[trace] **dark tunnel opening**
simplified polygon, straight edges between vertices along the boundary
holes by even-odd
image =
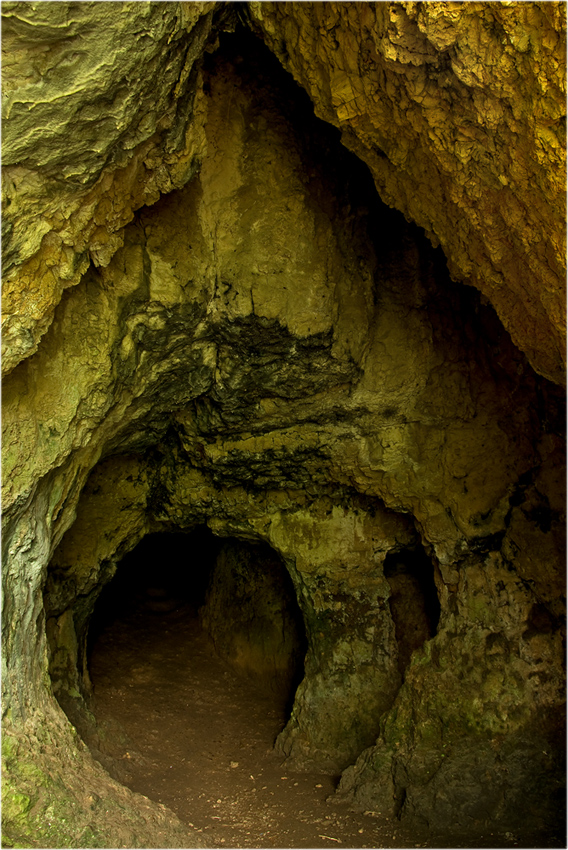
[[[399,656],[399,669],[403,675],[413,653],[427,641],[436,635],[439,622],[441,609],[434,578],[434,566],[422,546],[387,554],[384,564],[384,574],[391,588],[389,603],[394,624]]]
[[[181,605],[187,606],[188,615],[195,614],[203,602],[210,575],[221,542],[204,525],[188,533],[183,532],[153,533],[146,535],[121,561],[113,578],[103,589],[97,601],[90,624],[88,638],[88,655],[89,659],[100,635],[116,620],[136,611],[145,611],[149,614],[165,614]]]
[[[143,538],[134,549],[123,558],[114,577],[99,595],[91,620],[87,643],[87,661],[96,704],[97,683],[105,669],[109,635],[118,629],[125,635],[129,627],[154,633],[154,649],[159,650],[158,642],[171,640],[172,633],[183,622],[192,622],[195,629],[205,634],[219,658],[247,683],[247,687],[262,694],[270,694],[287,720],[293,705],[295,692],[304,675],[304,660],[307,644],[303,620],[292,581],[282,560],[266,543],[216,538],[206,526],[187,532],[152,533]],[[108,664],[113,664],[113,650],[111,645]]]

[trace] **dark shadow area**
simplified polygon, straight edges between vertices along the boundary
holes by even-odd
[[[147,535],[121,562],[114,577],[102,591],[95,606],[88,634],[87,654],[89,670],[94,651],[98,653],[97,670],[102,669],[100,649],[109,630],[118,627],[124,630],[130,622],[138,631],[147,619],[147,628],[160,634],[156,621],[162,621],[164,640],[170,634],[169,623],[182,617],[195,622],[195,626],[202,629],[211,641],[219,657],[237,673],[248,678],[252,687],[263,692],[271,692],[284,701],[287,715],[291,710],[296,689],[304,675],[303,663],[307,645],[303,622],[292,581],[280,558],[266,543],[216,538],[206,526],[187,532],[156,533]]]
[[[188,532],[154,533],[145,536],[122,560],[113,579],[104,587],[97,601],[90,624],[88,639],[88,657],[100,634],[117,619],[135,611],[145,611],[149,614],[165,614],[183,604],[188,607],[188,615],[195,614],[203,603],[212,568],[222,543],[205,525]]]
[[[384,574],[391,588],[391,595],[389,602],[399,649],[399,667],[402,674],[408,665],[413,652],[436,634],[440,616],[440,605],[434,580],[434,575],[432,562],[423,548],[419,546],[414,549],[407,549],[386,555],[384,566]]]

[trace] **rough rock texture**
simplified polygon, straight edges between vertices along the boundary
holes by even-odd
[[[304,627],[294,588],[285,566],[268,546],[235,542],[223,545],[213,567],[204,603],[199,612],[202,625],[213,640],[217,653],[231,664],[239,673],[247,675],[255,688],[289,694],[303,678],[303,664],[306,651]]]
[[[233,10],[211,4],[118,4],[47,4],[26,24],[26,4],[4,4],[16,70],[45,50],[47,68],[73,54],[74,27],[81,26],[81,40],[108,38],[117,50],[122,26],[132,39],[128,62],[156,59],[155,83],[132,71],[156,110],[144,139],[133,130],[150,109],[140,95],[130,101],[124,138],[104,122],[101,157],[78,146],[73,161],[86,165],[79,190],[70,178],[54,184],[39,141],[18,154],[19,121],[5,126],[8,171],[27,168],[39,188],[23,191],[14,214],[13,266],[6,269],[8,367],[3,393],[4,532],[3,659],[6,822],[8,841],[27,846],[116,846],[105,813],[115,806],[127,846],[197,846],[179,825],[164,831],[163,810],[111,782],[78,740],[55,699],[78,717],[88,718],[87,635],[96,600],[124,557],[146,533],[208,526],[216,535],[270,546],[288,570],[304,620],[307,643],[305,676],[277,747],[295,768],[345,770],[339,791],[355,805],[386,814],[475,831],[483,824],[555,830],[562,782],[564,531],[564,420],[562,391],[532,369],[558,376],[557,351],[542,300],[524,302],[518,289],[527,232],[541,234],[522,284],[534,293],[543,251],[549,252],[559,215],[539,205],[540,185],[555,186],[555,172],[543,161],[530,179],[529,230],[508,226],[508,260],[498,263],[487,176],[474,156],[466,181],[453,146],[439,175],[418,192],[417,166],[439,162],[419,129],[399,164],[379,156],[367,166],[341,146],[338,131],[314,117],[308,98],[261,43],[236,26]],[[301,80],[323,114],[334,34],[355,79],[373,14],[383,53],[398,51],[371,80],[386,100],[394,74],[403,88],[424,65],[403,50],[406,36],[448,19],[448,43],[470,45],[449,58],[472,72],[494,45],[494,4],[305,4],[248,6],[267,43],[292,70],[319,64]],[[47,195],[60,214],[85,210],[68,246],[77,273],[53,265],[53,283],[41,283],[48,236],[40,236]],[[520,72],[525,117],[529,94],[544,111],[543,80],[553,94],[559,84],[545,25],[533,30]],[[88,269],[74,240],[93,233],[88,193],[96,190],[101,203],[116,191],[120,210],[104,257],[95,251]],[[82,126],[74,110],[89,104],[99,117],[116,101],[106,96],[128,65],[117,66],[110,50],[100,92],[51,107],[37,92],[32,97],[64,127]],[[399,205],[446,248],[453,277],[475,282],[471,266],[483,268],[483,285],[525,356],[480,293],[449,278],[443,254],[398,212],[382,204],[372,178],[387,201]],[[419,107],[425,122],[434,122],[442,90],[453,105],[439,133],[474,102],[447,71],[449,83]],[[506,143],[500,168],[511,185],[519,162],[531,162],[534,136],[519,117],[518,159]],[[508,20],[561,17],[557,4],[511,4],[498,13]],[[145,143],[153,152],[146,182],[150,193],[135,195],[120,175],[135,174]],[[294,25],[313,48],[284,47],[275,33]],[[446,216],[450,187],[468,229],[462,233]],[[152,136],[162,117],[177,139],[170,149]],[[339,15],[336,28],[321,25],[316,41],[312,25],[318,15]],[[56,834],[47,830],[49,805],[68,826]],[[342,126],[342,140],[368,160],[355,135]],[[503,217],[516,191],[504,187],[497,203]],[[432,74],[444,48],[427,44]],[[506,292],[515,292],[520,312],[508,315]],[[498,102],[490,78],[475,87]],[[400,125],[384,111],[381,134]],[[163,168],[178,176],[161,184],[152,181]],[[364,106],[348,120],[363,127]],[[73,73],[82,80],[88,50]],[[46,301],[28,297],[32,283]]]
[[[103,267],[121,244],[123,228],[133,218],[133,211],[186,182],[199,159],[199,121],[192,122],[195,90],[195,61],[203,51],[217,3],[178,3],[29,3],[7,2],[3,7],[3,119],[10,130],[3,135],[3,373],[36,350],[65,288],[76,284],[92,262]]]
[[[453,277],[475,285],[487,296],[516,343],[539,373],[562,382],[565,347],[565,229],[563,224],[565,172],[565,11],[563,3],[394,3],[336,4],[247,3],[248,13],[270,47],[311,96],[318,115],[341,129],[343,142],[368,164],[382,198],[424,228],[432,242],[443,246]],[[122,230],[136,209],[184,183],[202,158],[195,92],[195,62],[202,50],[219,3],[146,3],[33,5],[8,1],[3,8],[4,119],[10,122],[3,146],[4,199],[4,241],[3,370],[35,350],[64,288],[77,282],[90,261],[104,266],[121,243]],[[34,295],[22,303],[23,290]]]
[[[565,56],[565,5],[553,2],[507,3],[273,3],[251,2],[249,12],[269,46],[311,96],[317,115],[341,129],[343,143],[369,165],[381,198],[424,228],[433,243],[442,245],[452,276],[480,289],[495,308],[503,324],[537,370],[553,380],[564,381],[565,354],[565,129],[566,107]]]

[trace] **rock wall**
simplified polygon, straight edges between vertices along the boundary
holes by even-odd
[[[213,641],[217,653],[242,675],[249,677],[252,687],[260,691],[282,694],[285,700],[293,697],[297,686],[303,678],[304,657],[306,653],[305,630],[294,587],[285,566],[269,546],[233,541],[222,545],[212,570],[204,602],[199,611],[200,622]]]
[[[196,2],[170,4],[121,2],[114,6],[70,3],[29,7],[29,3],[9,2],[3,8],[2,41],[4,76],[3,120],[10,129],[3,137],[3,374],[36,349],[66,288],[77,284],[90,265],[105,266],[122,242],[122,230],[139,207],[154,203],[162,194],[183,185],[194,170],[200,155],[199,120],[192,121],[196,88],[194,64],[203,51],[217,4]]]
[[[477,287],[493,305],[517,346],[524,351],[535,369],[555,381],[564,381],[565,355],[565,126],[566,104],[565,55],[565,7],[559,3],[427,3],[407,2],[354,4],[254,2],[248,5],[255,26],[277,57],[309,94],[318,116],[340,128],[343,143],[368,164],[382,199],[422,227],[434,244],[442,245],[453,278]]]
[[[249,30],[238,27],[235,8],[215,4],[44,4],[42,17],[26,20],[27,4],[5,4],[15,92],[33,84],[20,76],[27,52],[46,52],[39,86],[89,78],[94,90],[60,108],[59,128],[86,124],[127,69],[147,58],[158,82],[133,99],[122,120],[124,137],[103,121],[100,157],[90,138],[68,160],[84,164],[81,188],[69,178],[52,185],[48,163],[8,124],[8,173],[33,172],[38,189],[18,195],[12,266],[6,267],[8,369],[3,391],[5,551],[3,628],[7,833],[19,844],[41,835],[43,846],[111,846],[102,801],[112,799],[129,846],[176,846],[197,840],[179,825],[164,828],[164,812],[109,780],[74,735],[53,695],[76,700],[77,711],[87,711],[89,670],[84,665],[88,627],[97,598],[119,563],[147,532],[187,530],[206,523],[219,536],[269,544],[287,567],[305,623],[307,648],[304,677],[278,748],[295,768],[344,770],[339,795],[354,805],[422,823],[433,820],[474,832],[486,823],[555,829],[563,771],[564,416],[562,391],[532,368],[558,375],[553,331],[528,295],[521,321],[507,314],[505,291],[517,291],[525,237],[509,228],[515,266],[487,259],[496,244],[486,206],[488,189],[476,167],[464,174],[453,149],[441,178],[407,193],[408,209],[395,195],[415,183],[417,162],[438,161],[425,143],[409,142],[406,160],[378,167],[342,123],[342,134],[314,116],[309,98]],[[391,91],[391,73],[403,87],[425,65],[433,72],[442,48],[430,44],[423,64],[404,49],[410,27],[416,38],[436,20],[448,43],[476,45],[476,57],[494,47],[494,5],[473,4],[244,4],[258,33],[300,80],[327,122],[328,84],[314,85],[310,62],[318,60],[318,81],[339,64],[380,59],[348,44],[366,45],[367,33],[380,36],[388,74],[371,76],[378,93],[398,103],[400,90]],[[91,264],[72,240],[67,247],[77,265],[69,277],[52,263],[53,284],[40,282],[49,236],[40,208],[83,211],[74,232],[91,239],[90,191],[106,203],[114,191],[122,213],[110,225],[105,255],[91,250]],[[87,54],[65,73],[78,40],[107,38],[128,28],[130,66],[106,51],[108,76],[98,67],[83,75]],[[549,63],[518,72],[535,99],[534,77],[558,87],[550,25],[529,31]],[[529,203],[539,240],[535,269],[559,218]],[[558,26],[559,6],[547,3],[503,6],[503,17],[540,15]],[[453,187],[457,205],[469,223],[457,250],[443,194]],[[451,110],[470,109],[472,100],[448,75]],[[441,248],[384,202],[399,206],[447,250],[451,278]],[[486,287],[516,346],[491,306],[459,277]],[[56,835],[45,827],[49,806],[65,824]],[[438,101],[422,103],[425,119],[434,121]],[[303,39],[285,41],[278,33],[296,27]],[[120,181],[141,175],[140,195]],[[46,298],[40,303],[30,293],[25,273]],[[523,279],[528,291],[537,286],[533,265]],[[523,122],[519,150],[534,143]],[[398,125],[384,112],[381,133]],[[503,216],[513,189],[498,197]],[[539,181],[555,181],[541,161]],[[494,100],[490,81],[475,85]],[[49,102],[30,90],[48,116]],[[512,161],[500,166],[514,182]],[[368,118],[346,116],[359,129]]]

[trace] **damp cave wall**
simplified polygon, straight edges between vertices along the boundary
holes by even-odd
[[[227,4],[45,4],[31,20],[23,3],[3,4],[7,110],[4,123],[5,227],[3,368],[4,576],[3,612],[5,829],[16,843],[41,834],[45,846],[109,846],[108,807],[129,846],[163,846],[195,839],[176,819],[112,781],[91,757],[59,708],[53,692],[87,704],[89,684],[84,665],[89,617],[121,559],[147,533],[208,524],[216,535],[270,544],[287,565],[302,610],[308,639],[304,680],[278,747],[296,768],[344,770],[338,794],[355,805],[422,824],[433,817],[474,833],[483,824],[554,828],[562,821],[564,413],[559,348],[563,213],[559,204],[563,14],[560,4],[427,4]],[[392,574],[397,552],[424,551],[440,608],[437,624],[420,646],[401,649]],[[487,156],[490,136],[511,141]],[[401,111],[401,90],[413,101]]]

